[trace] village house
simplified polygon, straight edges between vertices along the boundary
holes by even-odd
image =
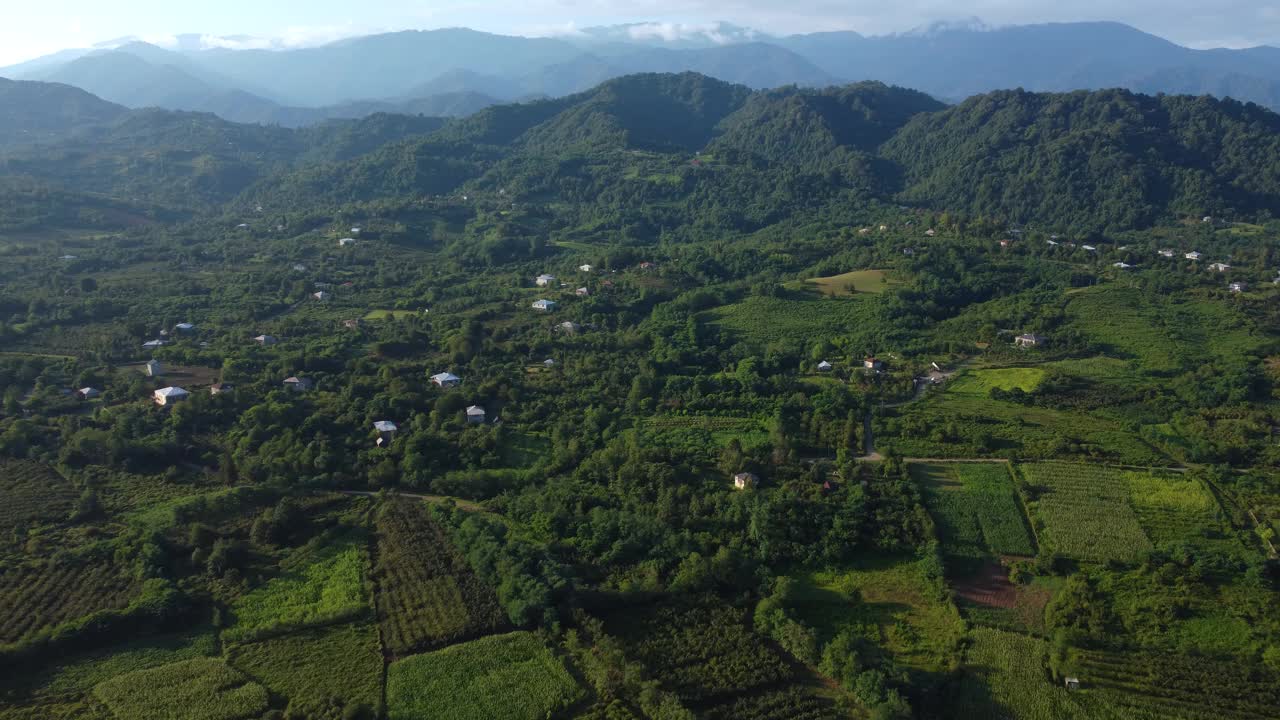
[[[160,377],[164,373],[162,364],[158,361],[153,359],[144,364],[144,373],[149,377]]]
[[[359,329],[361,325],[361,320],[357,319],[349,319],[343,321],[343,326],[347,329]]]
[[[1047,244],[1054,247],[1059,246],[1059,242],[1054,240],[1046,240]]]
[[[92,387],[85,387],[79,389],[76,393],[79,398],[86,400],[97,398],[101,396],[101,391]]]
[[[1037,347],[1046,343],[1048,338],[1032,333],[1020,335],[1015,339],[1015,344],[1019,347],[1027,348],[1032,347]]]
[[[159,339],[148,341],[143,343],[142,346],[145,349],[154,349],[168,345],[167,341]]]
[[[883,362],[874,357],[866,357],[863,364],[865,370],[874,371],[881,371],[884,366]]]
[[[586,264],[579,266],[579,270],[584,273],[592,273],[594,269],[592,265],[588,264]]]
[[[1226,272],[1232,269],[1231,265],[1223,263],[1214,263],[1209,266],[1209,269],[1212,271],[1221,273]]]
[[[932,229],[930,229],[925,232],[925,236],[932,238],[936,236],[936,231]]]
[[[583,326],[571,321],[565,321],[560,324],[559,327],[561,331],[569,335],[575,335],[581,332]]]
[[[167,387],[154,391],[153,397],[156,404],[163,407],[168,406],[187,399],[189,396],[189,392],[179,387]]]
[[[288,378],[283,381],[283,386],[295,392],[304,392],[313,388],[314,384],[312,380],[308,378],[302,378],[294,376]]]
[[[486,420],[486,411],[483,407],[472,405],[465,410],[467,423],[473,425],[484,424]]]
[[[1012,244],[1012,240],[1001,240],[999,244],[1002,249],[1008,249]]]
[[[588,288],[584,287],[579,287],[575,292],[576,296],[581,297],[587,297],[590,293]]]
[[[292,266],[292,270],[296,272],[305,272],[306,266],[299,263]]]
[[[639,264],[639,269],[642,270],[648,271],[656,268],[656,264],[652,262],[646,261]]]
[[[254,338],[255,342],[262,346],[272,346],[278,343],[278,339],[276,337],[269,335],[260,335]]]
[[[880,232],[884,232],[888,230],[888,226],[883,224],[878,227]]]
[[[755,474],[747,472],[734,474],[733,480],[735,489],[740,490],[745,490],[754,488],[758,483],[758,478]]]
[[[915,252],[914,248],[903,248],[902,252],[904,256],[914,256]]]
[[[820,372],[829,372],[833,370],[834,366],[829,362],[824,360],[817,365],[817,370]]]
[[[1091,245],[1086,245],[1082,245],[1082,249],[1088,252],[1096,252],[1098,247]]]
[[[557,305],[557,303],[553,301],[544,299],[541,299],[532,303],[531,307],[535,310],[543,312],[549,312],[554,310]]]
[[[544,367],[549,369],[553,367],[558,363],[553,359],[549,358],[543,361]]]
[[[1199,261],[1203,258],[1203,254],[1196,251],[1185,253],[1184,258],[1192,261]]]
[[[210,395],[219,395],[234,392],[235,387],[232,383],[224,382],[220,382],[213,384],[210,388]]]
[[[461,383],[461,379],[451,373],[446,372],[431,376],[431,381],[440,388],[451,388],[456,387]]]
[[[346,247],[354,245],[357,241],[353,238],[347,237],[349,238],[343,238],[338,241],[339,247]]]
[[[1162,249],[1157,253],[1161,256],[1167,258],[1173,258],[1175,255],[1175,251],[1171,249]]]
[[[325,291],[318,291],[311,296],[316,300],[322,302],[326,302],[331,298],[331,294]]]
[[[1113,268],[1122,269],[1131,269],[1133,266],[1124,262],[1117,262],[1113,264]]]
[[[539,275],[535,280],[535,284],[539,287],[546,287],[551,285],[557,281],[556,277],[548,274]]]
[[[391,421],[384,420],[375,422],[374,426],[379,435],[375,445],[380,447],[384,447],[390,444],[394,438],[398,430],[397,425]]]
[[[353,235],[358,235],[362,232],[362,228],[360,227],[352,227],[349,232]]]
[[[1075,691],[1080,689],[1080,680],[1076,677],[1066,677],[1064,680],[1064,687],[1070,691]]]
[[[1235,294],[1239,294],[1247,291],[1248,287],[1246,283],[1240,282],[1234,282],[1229,285],[1229,291]]]
[[[195,331],[195,325],[191,323],[187,322],[183,322],[175,325],[175,330],[180,333],[189,333]]]

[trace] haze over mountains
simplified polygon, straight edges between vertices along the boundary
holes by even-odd
[[[65,83],[121,105],[212,112],[229,121],[303,126],[335,118],[357,118],[380,112],[460,117],[498,103],[575,94],[615,77],[637,73],[691,71],[758,90],[784,86],[821,87],[871,79],[919,90],[950,103],[997,89],[1062,91],[1119,87],[1150,94],[1211,94],[1280,109],[1280,48],[1262,47],[1240,50],[1192,50],[1117,23],[1075,23],[989,28],[979,25],[940,25],[905,34],[870,37],[847,31],[776,37],[723,23],[700,34],[664,34],[662,26],[636,25],[588,29],[565,38],[529,38],[497,35],[462,29],[400,32],[361,37],[305,49],[230,49],[254,44],[242,38],[201,41],[198,36],[182,36],[171,50],[127,39],[102,48],[66,51],[0,70],[2,78]]]

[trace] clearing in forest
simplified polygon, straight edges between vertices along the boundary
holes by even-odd
[[[877,294],[885,292],[892,287],[902,283],[890,279],[884,270],[860,270],[834,276],[808,279],[805,283],[815,287],[821,294],[831,297],[847,297],[862,293],[870,293]]]

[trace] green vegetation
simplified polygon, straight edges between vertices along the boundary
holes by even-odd
[[[861,293],[870,293],[877,294],[885,292],[894,286],[902,284],[890,280],[885,271],[881,270],[861,270],[828,277],[808,279],[804,282],[815,286],[822,295],[832,297],[846,297]]]
[[[1025,393],[1034,392],[1044,378],[1046,372],[1039,368],[1011,368],[972,370],[966,372],[954,381],[948,389],[948,393],[985,397],[990,396],[992,390],[997,389],[1008,392],[1017,389]]]
[[[491,719],[540,720],[575,703],[584,694],[560,660],[550,652],[539,637],[533,633],[519,632],[485,638],[431,653],[407,658],[393,663],[388,670],[387,692],[388,714],[392,720],[405,720],[430,716],[448,720]]]
[[[296,634],[233,647],[227,656],[229,664],[266,686],[269,692],[287,699],[288,713],[313,718],[343,719],[345,713],[353,713],[362,708],[365,713],[375,713],[382,703],[383,660],[376,627],[370,624],[353,624],[306,630]]]
[[[260,716],[268,707],[268,691],[230,667],[220,659],[207,658],[190,660],[124,674],[99,684],[93,692],[118,718],[164,717],[179,720],[246,720]]]
[[[369,600],[364,577],[368,561],[365,552],[353,539],[320,547],[311,552],[300,553],[281,568],[286,573],[238,599],[231,608],[236,623],[223,634],[224,641],[243,642],[279,634],[293,629],[348,620],[368,612]]]
[[[926,491],[926,503],[934,517],[944,549],[951,554],[981,556],[986,554],[1032,556],[1036,550],[1007,466],[1003,464],[957,464],[943,465],[911,465],[911,472]]]
[[[1105,467],[1060,463],[1023,464],[1017,468],[1025,479],[1029,507],[1043,525],[1044,531],[1040,537],[1042,543],[1065,556],[1087,561],[1133,560],[1153,548],[1130,502],[1130,490],[1122,471]]]

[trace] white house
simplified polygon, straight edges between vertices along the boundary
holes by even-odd
[[[746,490],[755,487],[758,483],[758,477],[752,473],[746,472],[735,474],[733,479],[735,490]]]
[[[316,300],[322,302],[326,302],[331,298],[331,294],[325,291],[318,291],[311,296]]]
[[[234,386],[232,383],[224,382],[220,382],[213,384],[210,388],[210,394],[215,396],[234,391]]]
[[[578,267],[579,271],[586,273],[591,273],[594,271],[594,267],[589,264],[585,264]]]
[[[1124,262],[1117,262],[1113,264],[1113,268],[1122,269],[1129,269],[1133,267],[1133,266]]]
[[[1015,340],[1015,344],[1020,347],[1038,347],[1046,342],[1047,338],[1033,333],[1029,333],[1018,336]]]
[[[1170,249],[1162,249],[1158,251],[1159,255],[1166,258],[1174,258],[1175,254],[1174,250]]]
[[[351,227],[350,231],[352,235],[358,235],[362,232],[362,228],[360,227]]]
[[[541,299],[532,303],[531,307],[536,310],[544,312],[549,312],[554,310],[557,305],[557,303],[553,301],[544,299]]]
[[[338,241],[339,247],[347,247],[356,244],[356,240],[353,238],[347,237],[349,238],[343,238]]]
[[[1235,294],[1239,294],[1247,291],[1248,287],[1246,283],[1240,282],[1234,282],[1229,285],[1229,291]]]
[[[154,391],[153,395],[155,403],[161,406],[168,406],[187,399],[189,396],[189,392],[179,387],[167,387]]]
[[[535,279],[535,282],[538,287],[546,287],[551,285],[556,282],[557,278],[554,276],[547,274],[542,274]]]
[[[85,387],[77,390],[77,395],[82,399],[88,400],[89,399],[93,399],[101,396],[101,391],[92,387]]]
[[[376,444],[380,447],[390,444],[398,430],[397,425],[391,421],[384,420],[375,422],[374,426],[379,434]]]
[[[486,411],[481,406],[472,406],[466,408],[466,419],[468,424],[483,424],[486,420]]]
[[[571,335],[577,335],[582,329],[581,325],[571,321],[565,321],[559,325],[560,330],[565,333]]]
[[[576,296],[583,297],[589,296],[590,293],[588,288],[584,287],[579,287],[575,292]]]
[[[829,362],[824,360],[817,365],[817,370],[820,372],[829,372],[833,370],[833,365]]]
[[[1233,268],[1229,264],[1221,263],[1214,263],[1209,266],[1209,269],[1215,272],[1227,272]]]
[[[458,386],[461,382],[461,378],[450,373],[446,372],[431,376],[431,381],[440,388],[452,388]]]
[[[313,381],[308,378],[302,378],[294,376],[288,378],[283,381],[283,386],[295,392],[304,392],[310,390],[314,385]]]
[[[163,375],[163,366],[159,361],[152,359],[147,362],[144,366],[144,372],[149,377],[159,377]]]
[[[292,270],[296,272],[306,272],[306,266],[299,263],[297,263],[292,266]]]
[[[1203,258],[1203,254],[1196,251],[1192,251],[1184,255],[1185,259],[1193,261],[1199,261]]]
[[[544,360],[542,364],[548,369],[553,367],[556,365],[556,361],[551,358],[547,358],[549,359]]]
[[[181,333],[187,333],[191,332],[195,330],[195,325],[191,323],[187,322],[183,322],[175,325],[175,330]]]
[[[926,236],[931,238],[936,236],[936,231],[932,229],[925,231]]]
[[[276,337],[268,335],[261,335],[254,338],[254,341],[263,346],[271,346],[277,344],[278,340]]]
[[[1090,245],[1085,244],[1087,245],[1082,245],[1082,249],[1088,252],[1096,252],[1098,247]]]
[[[165,340],[159,339],[155,339],[143,343],[142,347],[146,349],[153,349],[165,346],[169,343]]]

